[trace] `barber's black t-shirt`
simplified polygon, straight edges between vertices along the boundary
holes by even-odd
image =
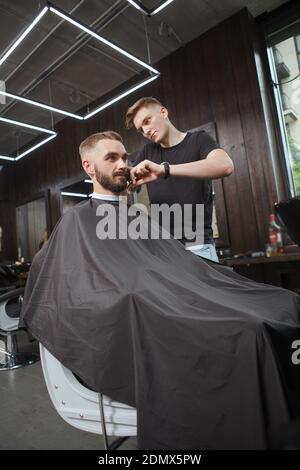
[[[182,206],[185,204],[193,204],[193,219],[192,221],[193,231],[196,227],[196,217],[195,204],[204,204],[204,243],[212,243],[213,239],[211,226],[212,220],[212,185],[210,180],[203,180],[181,177],[171,177],[163,179],[147,184],[148,193],[151,204],[161,204],[166,203],[170,205],[178,203]],[[136,165],[146,159],[159,164],[166,160],[171,165],[188,163],[202,159],[205,159],[212,150],[220,148],[214,140],[204,131],[198,131],[196,132],[188,132],[184,139],[178,144],[171,147],[165,148],[155,142],[146,144],[142,150],[132,155],[133,164]],[[173,229],[171,223],[171,232],[173,235]],[[181,241],[185,242],[184,237]]]

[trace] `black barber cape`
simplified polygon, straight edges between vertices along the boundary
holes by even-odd
[[[300,397],[300,366],[292,363],[292,342],[300,338],[300,296],[290,291],[254,282],[235,273],[229,268],[205,261],[190,252],[177,240],[98,240],[95,225],[100,221],[95,209],[105,201],[91,199],[69,210],[58,223],[48,242],[35,257],[29,274],[20,322],[63,364],[74,372],[91,388],[119,401],[137,408],[139,449],[264,449],[274,446],[297,413]]]

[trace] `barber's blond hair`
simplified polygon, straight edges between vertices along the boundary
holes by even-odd
[[[106,139],[119,141],[123,143],[122,137],[117,133],[113,131],[103,131],[105,132],[101,132],[93,134],[89,136],[83,141],[81,143],[79,147],[79,153],[82,160],[84,155],[85,154],[87,150],[88,151],[92,149],[99,141]]]
[[[133,121],[137,113],[141,108],[146,107],[149,105],[155,104],[160,106],[163,107],[163,106],[160,101],[153,97],[143,97],[134,103],[128,110],[126,114],[126,119],[125,123],[127,129],[131,129],[134,125]]]

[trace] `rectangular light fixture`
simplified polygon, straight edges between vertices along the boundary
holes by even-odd
[[[0,116],[0,121],[18,126],[27,128],[39,131],[53,135],[57,133],[48,129],[33,125],[10,119]]]
[[[16,48],[25,38],[29,33],[41,19],[49,9],[46,5],[43,9],[37,16],[29,26],[19,37],[7,51],[0,60],[0,66]]]
[[[142,66],[146,68],[153,73],[158,74],[159,72],[151,66],[143,61],[142,61],[125,50],[121,48],[115,44],[101,36],[90,28],[77,20],[73,20],[72,16],[53,6],[49,6],[50,10],[51,11],[65,20],[82,30],[99,41],[105,44],[123,55]]]
[[[87,183],[93,183],[93,181],[89,179],[85,179],[84,182]]]
[[[14,94],[4,91],[0,90],[0,95],[6,96],[11,98],[31,105],[45,109],[58,113],[81,120],[83,119],[83,117],[79,115],[68,112],[63,110],[43,103],[33,100]]]
[[[141,11],[148,16],[153,16],[158,13],[165,8],[171,3],[175,0],[171,0],[163,1],[159,2],[157,6],[151,9],[146,8],[141,1],[137,0],[127,0],[129,3],[137,9]]]
[[[53,112],[62,114],[66,116],[81,120],[86,119],[105,109],[112,104],[150,82],[159,76],[159,71],[147,63],[141,60],[107,39],[97,33],[87,26],[72,17],[72,16],[48,2],[47,4],[31,24],[8,50],[0,60],[0,65],[3,63],[42,18],[48,10],[80,29],[100,42],[108,46],[129,59],[137,63],[152,74],[150,78],[135,86],[113,99],[99,107],[95,110],[83,116],[65,111],[61,109],[11,93],[0,90],[0,95],[6,96],[26,103],[35,106],[46,109]],[[130,2],[133,4],[136,2]]]
[[[57,136],[56,132],[55,134],[50,136],[39,143],[35,145],[21,154],[16,157],[15,160],[16,161],[20,160],[22,158],[30,153],[36,149],[40,147]]]
[[[105,103],[86,115],[84,118],[85,120],[102,111],[121,99],[130,94],[154,80],[159,77],[159,74],[151,77],[132,87],[122,93],[114,98],[113,98]]]
[[[13,157],[6,156],[2,155],[0,155],[0,159],[15,161],[19,160],[47,142],[51,140],[57,136],[56,132],[48,129],[37,126],[6,118],[0,116],[0,121],[10,124],[35,130],[48,134],[48,137],[47,137],[43,140],[37,144],[36,144],[25,151],[18,155],[18,154]]]

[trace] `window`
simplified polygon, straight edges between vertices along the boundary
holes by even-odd
[[[280,33],[273,33],[269,39],[270,44],[269,55],[272,76],[274,84],[274,90],[281,128],[282,138],[285,149],[285,160],[289,181],[290,191],[292,195],[300,195],[300,72],[300,34],[295,34],[295,29],[284,28],[284,34]]]
[[[288,192],[289,196],[300,196],[300,2],[288,2],[265,16],[262,20],[263,31],[265,32],[270,70],[273,86],[274,97],[277,110],[277,122],[281,137],[280,149],[283,157],[284,173],[288,187]],[[278,165],[275,158],[275,171],[282,170],[282,165]]]

